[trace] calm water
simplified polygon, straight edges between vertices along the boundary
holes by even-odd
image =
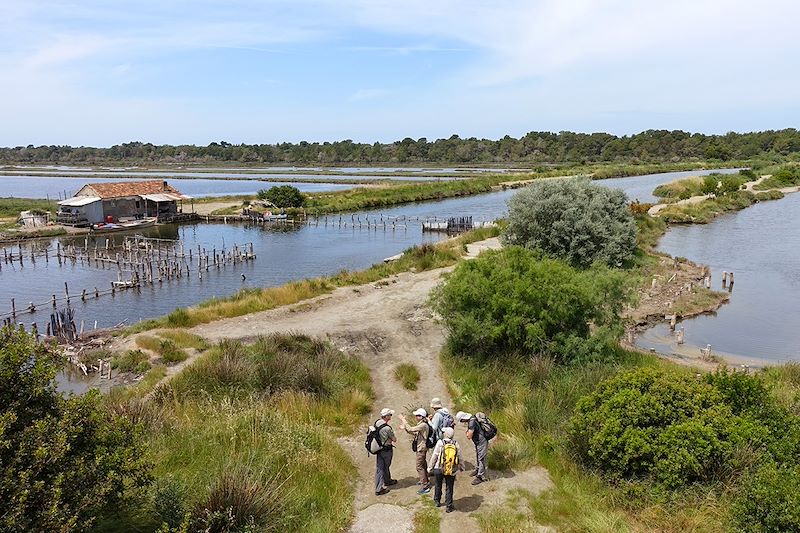
[[[706,225],[676,226],[661,239],[658,249],[674,256],[682,256],[711,266],[714,288],[721,290],[722,271],[735,272],[735,280],[730,302],[719,309],[715,315],[707,315],[683,321],[686,343],[697,346],[711,344],[712,350],[750,358],[773,361],[800,360],[800,234],[797,223],[800,219],[800,193],[794,193],[781,200],[761,203],[735,213],[723,216]],[[676,349],[664,326],[645,333],[638,341],[641,346],[669,351]]]
[[[415,176],[367,175],[358,175],[342,173],[308,174],[289,172],[282,173],[254,172],[204,172],[156,170],[129,170],[125,169],[103,170],[82,170],[78,171],[66,170],[53,171],[28,169],[29,173],[38,175],[38,179],[71,179],[78,183],[91,180],[106,181],[119,179],[130,181],[138,179],[161,179],[193,181],[197,180],[234,182],[239,181],[243,184],[250,183],[250,189],[261,180],[271,181],[280,179],[293,184],[314,181],[335,182],[339,181],[358,182],[381,180],[410,181],[414,182],[429,181],[450,181],[464,179],[468,177],[440,177],[423,175]],[[0,177],[20,177],[27,180],[36,177],[13,170],[13,174],[0,175]],[[216,191],[225,185],[216,184],[212,190]]]
[[[127,319],[128,323],[165,314],[178,307],[192,305],[209,298],[229,295],[245,287],[276,286],[291,280],[328,275],[343,269],[363,269],[424,240],[436,240],[441,236],[422,233],[419,219],[435,216],[472,216],[477,220],[492,220],[505,216],[507,200],[517,191],[509,190],[483,195],[406,205],[369,213],[369,217],[409,217],[407,228],[390,231],[317,226],[302,226],[288,230],[240,225],[202,224],[157,227],[149,230],[148,236],[182,240],[187,248],[199,245],[208,249],[253,242],[258,259],[254,262],[211,272],[200,280],[196,276],[167,282],[157,287],[144,287],[137,291],[127,291],[97,300],[74,301],[77,317],[92,325],[96,319],[99,326],[115,325]],[[52,294],[63,295],[64,282],[69,283],[71,294],[79,294],[82,289],[109,288],[111,281],[116,279],[116,270],[68,264],[60,267],[56,261],[44,262],[40,259],[34,264],[26,259],[22,267],[3,264],[0,273],[0,314],[10,309],[10,299],[15,298],[19,309],[32,301],[38,304],[48,301]],[[601,183],[626,190],[638,190],[647,179],[651,189],[661,183],[673,180],[680,173],[609,180]],[[43,323],[50,313],[46,307],[32,315],[23,315],[21,321]],[[62,238],[46,243],[39,242],[23,245],[23,250],[29,255],[30,246],[49,246],[53,256],[57,242],[68,243],[70,239]],[[187,180],[180,183],[181,189],[190,194],[195,192],[183,186],[200,180]],[[105,237],[100,237],[99,246],[105,246]],[[89,246],[94,247],[94,240],[90,239]],[[242,282],[241,273],[247,276]],[[367,213],[353,215],[364,217]],[[210,180],[213,185],[221,182]],[[339,219],[331,216],[330,221]]]
[[[244,194],[254,194],[259,190],[281,185],[292,185],[304,192],[310,193],[341,190],[359,186],[350,184],[288,182],[266,182],[255,179],[196,179],[170,180],[170,184],[185,194],[195,197],[207,197]],[[63,199],[65,194],[70,197],[87,183],[109,182],[109,178],[77,177],[10,176],[0,175],[0,197]],[[113,181],[139,181],[135,178],[118,178]]]

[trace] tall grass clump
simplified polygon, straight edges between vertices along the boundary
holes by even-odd
[[[338,531],[346,527],[352,514],[354,466],[333,437],[351,433],[370,409],[373,398],[368,371],[361,361],[337,350],[329,344],[303,335],[272,335],[247,344],[226,339],[197,357],[195,363],[145,395],[112,394],[107,400],[112,411],[141,425],[147,436],[147,460],[152,463],[156,482],[148,497],[129,503],[105,530],[156,530],[162,522],[177,531]]]
[[[150,351],[160,356],[161,363],[172,364],[181,362],[187,359],[188,355],[181,349],[177,345],[174,341],[168,338],[161,339],[146,335],[139,335],[136,339],[136,345],[140,348]]]
[[[122,354],[118,354],[113,357],[111,363],[113,368],[122,372],[134,372],[143,373],[150,369],[149,357],[143,352],[137,349],[138,350],[130,350]]]
[[[402,384],[405,389],[410,390],[416,390],[418,383],[420,380],[420,374],[417,368],[413,364],[403,363],[395,367],[394,374],[395,378]]]
[[[303,335],[273,335],[259,338],[251,345],[246,345],[238,341],[224,340],[170,382],[169,386],[179,398],[189,397],[252,394],[269,395],[282,391],[305,393],[321,398],[328,398],[354,390],[369,393],[369,376],[364,366],[357,358],[346,355],[325,342]]]

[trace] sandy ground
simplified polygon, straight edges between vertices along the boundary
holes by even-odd
[[[221,209],[232,207],[236,207],[241,206],[241,202],[219,201],[217,202],[202,202],[194,204],[194,211],[198,214],[203,216],[210,215],[214,211]]]
[[[662,210],[667,207],[672,206],[676,206],[691,205],[700,203],[712,197],[714,195],[709,194],[705,195],[701,195],[695,196],[672,203],[659,204],[653,205],[648,211],[649,216],[655,216]]]
[[[445,333],[426,305],[430,292],[451,267],[419,273],[403,273],[384,281],[364,286],[340,288],[332,293],[294,305],[233,319],[226,319],[195,327],[191,331],[212,341],[228,338],[250,339],[260,335],[281,332],[295,332],[326,338],[340,349],[360,357],[370,369],[376,398],[371,420],[377,419],[380,408],[389,407],[405,414],[420,406],[427,408],[432,397],[440,397],[446,404],[450,401],[437,357],[445,342]],[[391,470],[398,482],[386,496],[375,496],[373,486],[375,459],[364,451],[362,433],[340,440],[340,444],[348,451],[358,469],[355,504],[356,515],[351,531],[364,533],[379,530],[389,532],[413,531],[413,512],[422,506],[422,499],[431,496],[418,496],[413,452],[410,447],[410,436],[399,430],[399,418],[392,421],[399,438]],[[529,470],[517,472],[490,472],[491,481],[477,486],[470,485],[471,478],[464,473],[456,480],[455,505],[457,512],[443,515],[441,531],[464,533],[479,530],[471,514],[505,502],[508,491],[515,488],[524,488],[535,494],[553,487],[547,471],[539,466]],[[412,363],[420,370],[421,380],[416,391],[406,391],[393,377],[394,368],[401,363]],[[474,464],[474,448],[459,428],[457,435],[464,449],[469,470]],[[484,249],[500,247],[496,238],[470,246],[467,255],[474,257]]]

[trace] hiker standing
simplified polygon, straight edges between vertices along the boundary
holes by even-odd
[[[440,398],[432,398],[430,406],[434,411],[430,423],[431,427],[435,434],[436,440],[440,440],[442,437],[442,431],[444,427],[454,427],[454,421],[447,408],[444,408]]]
[[[428,444],[429,437],[432,433],[431,427],[427,419],[427,412],[422,407],[413,412],[417,422],[415,426],[409,428],[406,419],[401,415],[400,416],[402,422],[400,427],[413,436],[412,449],[416,454],[416,470],[419,477],[418,483],[422,487],[418,490],[418,494],[426,494],[430,492],[430,483],[428,474],[427,459]]]
[[[454,439],[454,430],[451,426],[443,429],[443,438],[436,443],[431,458],[431,471],[435,478],[434,500],[436,507],[441,507],[442,488],[443,482],[446,490],[445,497],[446,513],[454,510],[453,503],[454,485],[457,472],[462,469],[462,460],[461,447]]]
[[[474,443],[476,451],[476,468],[470,475],[476,478],[472,481],[472,485],[477,485],[483,482],[488,481],[486,463],[488,452],[488,440],[481,426],[476,417],[469,413],[459,411],[456,416],[457,420],[467,425],[466,437]]]
[[[396,441],[395,433],[389,423],[394,413],[392,409],[383,408],[380,413],[381,418],[376,422],[377,436],[381,448],[376,454],[375,491],[376,496],[385,494],[389,491],[388,486],[396,484],[398,482],[390,477],[390,468],[393,456],[393,446]]]

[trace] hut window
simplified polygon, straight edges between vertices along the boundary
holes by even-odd
[[[140,202],[141,201],[137,200],[135,202],[135,206],[138,210],[140,207]]]

